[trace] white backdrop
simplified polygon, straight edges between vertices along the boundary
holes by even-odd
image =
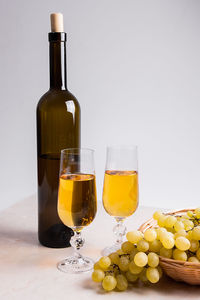
[[[19,1],[0,0],[0,79],[1,83],[0,102],[0,136],[1,140],[0,151],[1,158],[0,177],[1,187],[0,210],[36,192],[36,155],[35,110],[39,98],[48,88],[49,83],[48,66],[48,49],[49,13],[54,12],[64,13],[65,29],[68,34],[67,54],[68,62],[68,87],[79,100],[82,110],[82,146],[96,148],[96,166],[98,198],[101,202],[101,196],[105,159],[105,148],[107,144],[139,144],[139,152],[140,204],[150,206],[175,207],[200,206],[200,30],[200,1],[196,0],[95,0],[65,0],[59,1],[49,0]]]

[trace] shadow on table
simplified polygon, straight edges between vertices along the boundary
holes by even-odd
[[[37,237],[37,233],[33,231],[29,231],[25,229],[24,230],[20,229],[8,228],[0,228],[0,244],[5,244],[3,243],[10,244],[15,243],[17,242],[32,246],[38,246],[39,244]]]
[[[164,275],[160,282],[156,284],[143,284],[142,282],[138,282],[132,285],[127,291],[123,292],[124,293],[131,293],[134,297],[134,294],[143,297],[147,297],[145,298],[146,300],[149,295],[153,296],[154,295],[157,300],[156,294],[159,294],[161,299],[167,297],[165,298],[173,299],[177,297],[179,298],[190,299],[200,299],[199,295],[200,291],[200,286],[194,286],[186,284],[181,282],[177,282],[173,280],[167,276]],[[95,284],[97,283],[92,282],[91,278],[87,279],[82,282],[82,286],[84,289],[91,290],[91,289],[95,290],[97,294],[101,294],[108,293],[103,291],[100,284]]]
[[[157,290],[159,293],[160,294],[165,295],[169,297],[171,296],[173,298],[177,296],[178,296],[185,299],[190,299],[199,297],[200,287],[200,286],[196,285],[190,285],[182,282],[178,282],[165,275],[163,277],[158,284],[153,285],[153,284],[146,287],[147,291],[150,289],[152,289],[156,292]]]

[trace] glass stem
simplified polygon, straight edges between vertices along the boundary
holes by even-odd
[[[70,243],[74,250],[74,257],[77,259],[82,259],[82,256],[79,251],[81,247],[83,247],[85,241],[82,237],[81,232],[79,231],[74,230],[74,236],[71,237]]]
[[[124,219],[125,218],[115,218],[117,222],[117,224],[114,228],[113,231],[117,238],[116,241],[116,245],[120,245],[119,246],[122,244],[124,235],[126,234],[126,228],[124,224],[123,225]]]

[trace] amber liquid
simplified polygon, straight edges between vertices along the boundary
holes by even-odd
[[[85,226],[89,225],[93,220],[96,214],[97,207],[96,198],[96,189],[95,176],[90,174],[66,174],[61,176],[59,180],[58,203],[58,213],[60,218],[65,225],[77,230],[81,230]]]
[[[135,171],[110,171],[106,170],[104,179],[103,198],[103,204],[105,209],[109,215],[116,217],[127,217],[133,214],[137,208],[138,204],[138,173]]]

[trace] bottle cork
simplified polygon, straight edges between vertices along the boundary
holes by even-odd
[[[51,25],[51,32],[64,32],[63,16],[63,14],[59,13],[53,13],[50,15]]]

